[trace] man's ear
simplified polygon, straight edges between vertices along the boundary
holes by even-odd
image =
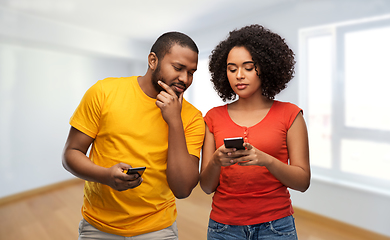
[[[149,67],[151,70],[155,70],[157,67],[158,63],[158,59],[155,53],[153,52],[151,52],[148,56],[148,63]]]

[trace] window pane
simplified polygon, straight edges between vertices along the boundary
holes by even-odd
[[[200,59],[197,67],[197,71],[195,72],[193,81],[191,87],[184,93],[184,97],[194,105],[198,109],[202,112],[203,116],[213,107],[225,104],[214,89],[211,80],[210,82],[211,76],[208,70],[208,59]]]
[[[342,157],[341,170],[346,172],[390,180],[390,176],[389,172],[390,166],[390,152],[387,150],[390,149],[390,144],[359,140],[342,140]]]
[[[308,82],[308,123],[310,147],[310,157],[312,165],[321,167],[330,168],[331,166],[331,89],[332,85],[331,72],[332,72],[331,65],[331,36],[322,36],[309,38],[308,37],[307,44]]]
[[[388,90],[390,87],[390,76],[388,73],[390,50],[390,27],[386,27],[355,32],[345,34],[345,124],[350,127],[384,130],[390,130],[390,113],[389,109],[390,97]]]

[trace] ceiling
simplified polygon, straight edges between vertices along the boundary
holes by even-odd
[[[304,28],[308,27],[389,13],[390,5],[388,0],[249,0],[242,1],[236,0],[0,0],[0,13],[18,16],[11,26],[8,22],[7,16],[0,15],[0,32],[13,39],[23,39],[28,38],[29,42],[39,41],[57,46],[63,46],[122,57],[137,58],[149,50],[150,46],[158,36],[167,31],[181,31],[192,37],[197,44],[202,56],[206,57],[218,43],[228,35],[229,31],[250,24],[259,23],[289,38],[290,42],[296,41],[296,33],[298,28]],[[72,29],[72,33],[67,35],[60,31],[64,29]],[[115,44],[106,44],[108,40]]]
[[[223,26],[228,21],[243,18],[257,9],[264,8],[283,2],[294,2],[294,0],[248,0],[244,2],[233,0],[124,0],[0,0],[0,7],[9,10],[36,17],[48,19],[61,23],[124,37],[140,40],[154,41],[157,36],[166,31],[170,31],[175,30],[184,32],[190,35],[198,32],[205,28]]]

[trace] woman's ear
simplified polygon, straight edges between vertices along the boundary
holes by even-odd
[[[149,67],[151,70],[155,70],[157,67],[158,63],[158,59],[155,53],[153,52],[151,52],[148,56],[148,63]]]

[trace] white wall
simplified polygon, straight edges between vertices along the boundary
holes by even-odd
[[[70,127],[69,120],[86,90],[98,80],[108,77],[115,77],[144,74],[146,70],[146,56],[149,49],[134,48],[130,42],[123,39],[107,36],[103,34],[67,26],[63,26],[46,20],[33,18],[15,13],[6,12],[0,9],[0,180],[0,197],[6,196],[73,178],[61,165],[61,153]]]

